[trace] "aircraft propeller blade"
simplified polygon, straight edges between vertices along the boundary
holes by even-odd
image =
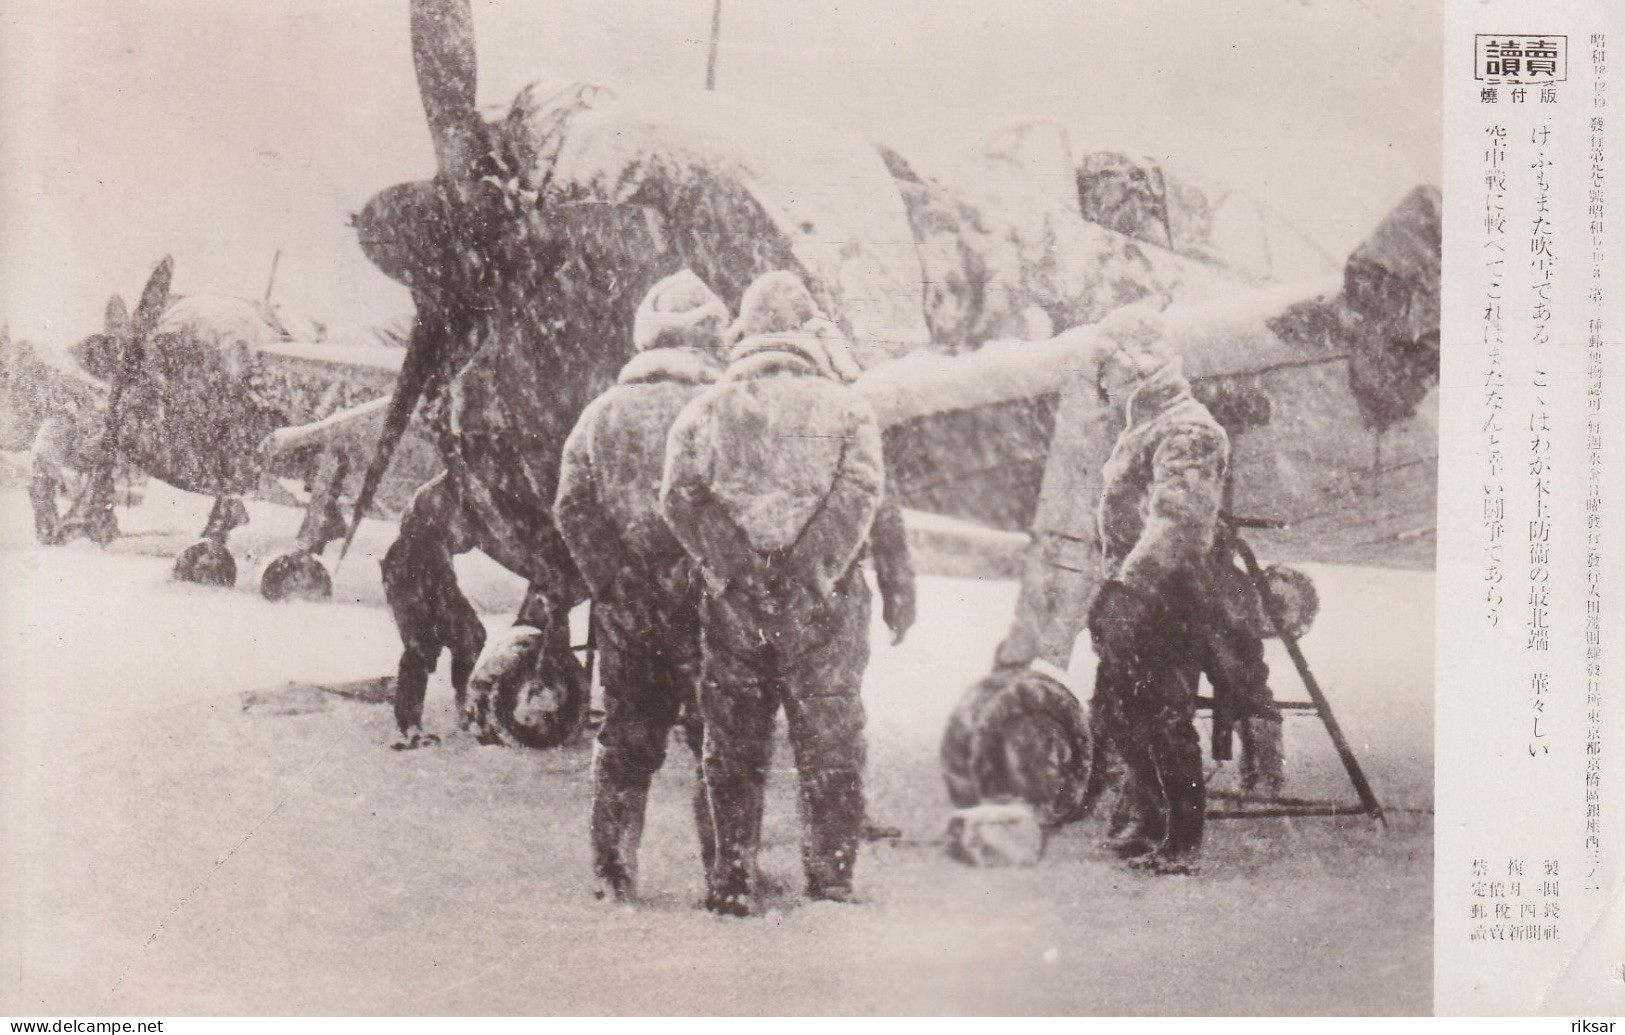
[[[419,89],[442,176],[455,183],[467,183],[484,148],[484,127],[476,108],[477,66],[471,0],[411,0],[410,16],[413,56]]]
[[[144,289],[135,314],[115,337],[117,353],[108,392],[101,439],[95,460],[91,465],[85,485],[67,519],[67,523],[87,529],[94,539],[99,533],[97,529],[111,528],[110,516],[113,504],[113,474],[125,417],[123,399],[126,391],[137,375],[147,352],[147,339],[155,329],[168,303],[173,267],[172,257],[166,255],[156,266]],[[110,303],[108,316],[116,316]]]
[[[156,326],[168,304],[173,267],[173,258],[166,255],[156,266],[145,287],[131,322],[132,334],[137,340],[144,339]]]
[[[131,319],[123,299],[115,293],[109,299],[104,311],[104,334],[117,336],[124,334],[128,328]]]
[[[442,343],[439,338],[446,332],[446,324],[442,318],[426,319],[420,304],[420,309],[378,442],[355,499],[352,515],[339,558],[342,562],[370,505],[426,384],[435,359],[441,353]]]
[[[134,315],[128,320],[125,333],[121,335],[118,362],[108,398],[98,470],[104,469],[110,476],[124,417],[122,402],[125,391],[137,374],[147,351],[147,339],[155,329],[168,303],[173,270],[173,258],[166,255],[156,266],[144,289]]]

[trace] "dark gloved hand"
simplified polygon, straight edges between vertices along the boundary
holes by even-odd
[[[724,597],[732,601],[734,606],[751,610],[760,609],[769,598],[768,582],[763,571],[750,566],[731,575],[723,593]]]
[[[828,603],[826,596],[819,588],[811,576],[789,569],[780,568],[768,583],[768,590],[779,615],[810,615],[821,611]]]
[[[1142,666],[1155,635],[1157,603],[1153,597],[1117,581],[1108,581],[1101,586],[1090,606],[1088,625],[1095,652],[1103,663],[1116,667],[1136,669]]]
[[[882,616],[887,627],[892,633],[892,645],[900,644],[916,620],[916,598],[911,586],[907,591],[896,591],[882,597]]]
[[[608,595],[608,602],[623,604],[629,601],[643,599],[649,596],[653,590],[652,576],[642,564],[627,562],[617,571]]]

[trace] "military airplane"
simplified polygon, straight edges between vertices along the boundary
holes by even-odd
[[[293,548],[267,565],[260,588],[267,597],[326,596],[332,584],[316,555],[346,527],[337,505],[349,456],[336,450],[267,452],[261,446],[274,431],[335,418],[341,421],[387,403],[405,351],[385,345],[298,340],[269,303],[215,295],[171,296],[172,263],[167,257],[156,266],[132,315],[117,295],[106,307],[103,330],[64,350],[36,350],[21,343],[7,344],[4,369],[7,448],[31,450],[30,490],[38,539],[50,545],[81,534],[104,544],[118,535],[113,488],[114,466],[136,469],[178,488],[216,498],[202,537],[176,559],[176,578],[225,586],[236,582],[236,563],[225,544],[231,531],[249,519],[240,496],[253,492],[283,503],[299,503],[299,481],[310,491],[306,518]],[[60,505],[69,470],[83,475],[66,515]],[[419,449],[419,481],[434,469],[433,452]],[[387,491],[383,503],[401,504]]]
[[[1283,524],[1278,552],[1310,558],[1430,560],[1438,345],[1438,191],[1419,188],[1338,271],[1298,240],[1291,270],[1229,260],[1214,231],[1217,209],[1147,164],[1105,153],[1074,164],[1053,134],[1013,131],[961,171],[925,172],[884,147],[706,93],[650,97],[584,84],[523,89],[506,112],[487,118],[477,110],[474,26],[468,0],[412,0],[411,35],[416,74],[439,168],[432,179],[384,189],[353,220],[365,255],[414,294],[416,319],[390,404],[360,421],[279,433],[279,450],[348,442],[371,427],[378,445],[355,497],[351,537],[418,405],[445,467],[404,513],[386,590],[406,643],[398,678],[422,683],[447,648],[460,701],[485,640],[449,565],[450,555],[476,546],[530,582],[517,624],[540,631],[497,660],[505,693],[483,735],[545,745],[571,733],[567,724],[526,725],[523,702],[581,695],[564,619],[583,591],[549,517],[561,443],[584,404],[609,385],[631,351],[631,315],[650,284],[686,266],[734,304],[753,277],[772,269],[796,270],[857,347],[903,505],[937,517],[919,530],[952,539],[1014,542],[1041,521],[1044,490],[1070,475],[1045,469],[1063,383],[1083,362],[1095,320],[1134,300],[1170,308],[1190,370],[1237,420],[1237,507]],[[1066,418],[1109,437],[1099,409]],[[1025,591],[1018,629],[1044,607]],[[981,347],[1012,334],[1038,342]]]

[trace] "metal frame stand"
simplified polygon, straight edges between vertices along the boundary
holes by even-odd
[[[1385,814],[1335,716],[1330,703],[1313,674],[1296,637],[1292,635],[1267,589],[1263,572],[1250,546],[1235,530],[1241,528],[1280,528],[1282,524],[1259,519],[1229,518],[1231,548],[1240,559],[1261,602],[1265,614],[1288,653],[1311,699],[1307,701],[1280,702],[1277,706],[1288,711],[1308,711],[1316,713],[1327,730],[1359,799],[1359,806],[1291,797],[1256,798],[1227,792],[1210,792],[1210,797],[1223,801],[1248,801],[1262,803],[1260,808],[1210,810],[1206,815],[1211,819],[1313,816],[1369,815],[1387,830]],[[1211,699],[1201,699],[1211,708]]]

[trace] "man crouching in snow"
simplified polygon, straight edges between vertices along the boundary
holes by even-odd
[[[802,811],[808,826],[802,852],[807,894],[816,900],[851,901],[854,864],[864,821],[865,716],[859,689],[868,658],[869,593],[859,563],[881,501],[885,476],[879,428],[865,401],[842,383],[820,335],[783,333],[745,338],[734,347],[728,372],[679,416],[669,441],[662,502],[667,520],[704,575],[702,709],[706,727],[704,769],[716,827],[717,853],[708,882],[707,909],[740,917],[750,913],[775,714],[783,705],[799,776]]]
[[[592,849],[598,896],[628,902],[635,894],[637,855],[652,776],[663,765],[670,730],[679,720],[698,762],[703,732],[694,700],[700,667],[699,585],[692,563],[661,517],[658,493],[670,428],[685,405],[714,381],[722,370],[721,341],[730,316],[725,305],[697,276],[686,270],[656,283],[634,317],[634,342],[640,353],[620,372],[618,383],[586,408],[565,444],[554,520],[590,590],[606,711],[593,758]],[[708,870],[715,847],[703,784],[697,781],[694,811],[703,856]]]

